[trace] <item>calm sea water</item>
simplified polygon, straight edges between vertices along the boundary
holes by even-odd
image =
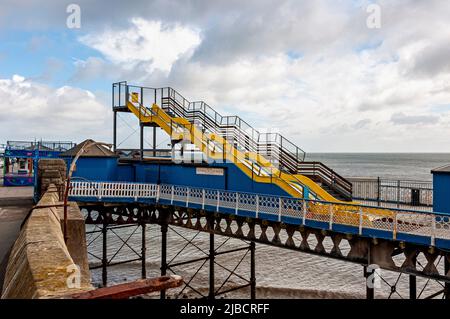
[[[365,283],[362,266],[350,263],[283,249],[257,244],[256,253],[257,298],[365,298]],[[363,177],[376,177],[419,180],[431,180],[430,170],[437,167],[450,163],[450,154],[411,154],[313,153],[307,155],[307,161],[321,161],[343,176]],[[206,256],[202,251],[208,252],[209,235],[202,233],[196,235],[195,231],[178,228],[174,228],[168,231],[168,261],[176,256],[174,262],[192,259]],[[160,269],[160,231],[158,225],[149,225],[147,229],[147,277],[158,276]],[[393,298],[408,297],[408,276],[403,275],[399,279],[397,273],[382,270],[383,279],[376,291],[376,298],[387,298],[391,293],[390,285],[398,282],[397,292],[392,294]],[[109,267],[109,284],[138,279],[140,275],[140,262]],[[109,234],[108,243],[110,259],[121,246],[121,252],[115,257],[120,259],[136,258],[136,254],[130,249],[114,234]],[[208,281],[208,268],[206,263],[191,282],[192,286],[203,293],[207,293]],[[115,230],[123,238],[131,237],[129,245],[139,252],[141,243],[140,230],[131,235],[133,229]],[[199,263],[186,265],[172,269],[189,281],[198,268],[203,265]],[[229,269],[234,269],[243,254],[218,256],[218,262]],[[438,283],[418,278],[418,291],[424,290],[428,294],[435,292],[441,288]],[[216,265],[216,289],[230,275],[220,267]],[[237,270],[242,277],[249,278],[249,260],[247,256]],[[101,237],[91,245],[90,251],[101,257]],[[232,249],[242,246],[243,242],[235,239],[230,239],[223,249]],[[250,293],[238,291],[224,295],[227,298],[248,298]],[[227,288],[243,283],[241,279],[231,275]],[[93,284],[101,283],[101,271],[96,269],[93,273]],[[195,246],[188,246],[181,254],[177,255],[186,244],[186,240],[195,236]],[[198,294],[187,288],[181,295],[198,299]],[[327,239],[324,243],[327,250],[332,248],[332,243]],[[216,235],[217,246],[226,239]],[[314,247],[314,236],[310,236],[310,246]],[[421,264],[426,264],[424,257],[419,255]],[[402,263],[402,256],[397,256],[397,262]],[[99,261],[91,255],[91,262]],[[94,235],[88,235],[90,241]],[[350,247],[343,247],[343,252]]]
[[[318,161],[325,164],[342,176],[355,177],[376,177],[400,179],[421,180],[432,180],[431,170],[450,163],[450,153],[310,153],[306,155],[306,161]]]

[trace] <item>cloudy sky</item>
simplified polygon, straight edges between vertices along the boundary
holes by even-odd
[[[136,84],[155,87],[172,86],[190,100],[203,100],[223,114],[238,114],[256,127],[279,131],[308,152],[450,152],[450,0],[417,0],[343,1],[330,0],[298,1],[237,0],[215,1],[122,1],[0,0],[0,143],[13,139],[83,140],[89,138],[110,142],[112,137],[111,83],[123,80]],[[121,146],[137,146],[137,120],[122,114],[119,119]],[[67,6],[75,2],[81,9],[81,28],[67,28]],[[373,4],[380,8],[380,28],[367,27],[373,16]]]

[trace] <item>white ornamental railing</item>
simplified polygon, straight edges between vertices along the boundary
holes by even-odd
[[[121,182],[100,182],[78,181],[71,181],[71,186],[69,196],[76,197],[93,197],[99,199],[99,200],[107,198],[134,198],[135,200],[142,199],[151,199],[156,198],[158,186],[155,184],[129,183]]]
[[[104,182],[72,181],[69,196],[76,199],[86,198],[90,200],[95,199],[99,201],[110,199],[131,199],[135,201],[152,199],[158,202],[188,207],[196,204],[203,209],[239,214],[245,211],[255,214],[255,218],[267,218],[280,221],[290,218],[298,219],[303,225],[308,221],[321,222],[331,230],[337,225],[341,225],[357,227],[358,233],[362,234],[364,229],[370,229],[390,232],[393,239],[398,239],[399,234],[424,236],[430,238],[430,245],[434,246],[436,239],[445,239],[450,240],[450,215],[406,210],[392,209],[360,205],[319,201],[260,194],[172,185],[117,182]]]

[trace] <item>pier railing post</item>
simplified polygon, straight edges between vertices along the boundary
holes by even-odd
[[[377,202],[379,207],[381,205],[380,200],[381,202],[381,182],[380,177],[377,177]]]

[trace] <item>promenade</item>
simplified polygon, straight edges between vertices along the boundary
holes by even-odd
[[[3,284],[4,273],[6,266],[10,250],[19,233],[21,223],[32,206],[33,187],[4,187],[0,185],[0,263],[0,288]]]

